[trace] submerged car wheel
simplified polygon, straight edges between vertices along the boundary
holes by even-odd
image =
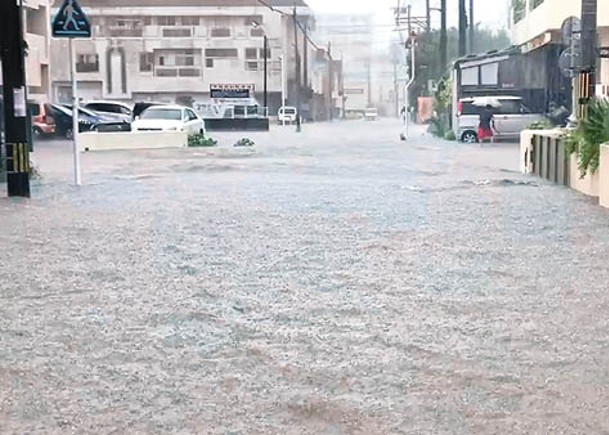
[[[473,144],[478,142],[478,138],[476,133],[473,131],[467,131],[462,135],[461,139],[463,143]]]

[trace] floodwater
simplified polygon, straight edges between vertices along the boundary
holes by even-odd
[[[253,149],[232,149],[239,134],[220,134],[220,149],[90,153],[83,155],[84,187],[70,188],[70,154],[66,143],[40,143],[35,156],[44,177],[35,183],[33,200],[0,200],[0,433],[217,434],[609,434],[609,264],[609,213],[579,194],[517,173],[518,151],[514,144],[479,147],[432,139],[419,128],[408,143],[399,142],[396,122],[352,122],[306,126],[303,134],[277,126],[271,134],[250,134],[258,145]]]

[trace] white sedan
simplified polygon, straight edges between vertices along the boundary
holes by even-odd
[[[195,111],[187,107],[163,105],[164,106],[153,106],[145,110],[132,124],[132,131],[176,131],[185,132],[189,134],[205,134],[205,123]]]

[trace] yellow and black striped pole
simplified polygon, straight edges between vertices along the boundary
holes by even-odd
[[[0,42],[2,65],[5,129],[5,164],[9,197],[30,197],[29,168],[29,152],[27,126],[26,81],[24,63],[24,40],[21,7],[21,3],[14,0],[3,1],[0,4],[0,13],[3,23],[0,27]]]

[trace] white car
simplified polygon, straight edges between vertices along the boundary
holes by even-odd
[[[176,131],[185,132],[189,134],[206,134],[204,120],[192,109],[186,107],[165,105],[167,106],[153,106],[145,110],[132,124],[132,131]]]
[[[289,123],[287,124],[295,123],[297,119],[297,109],[294,107],[288,107],[284,106],[279,109],[278,114],[278,121],[281,123]]]

